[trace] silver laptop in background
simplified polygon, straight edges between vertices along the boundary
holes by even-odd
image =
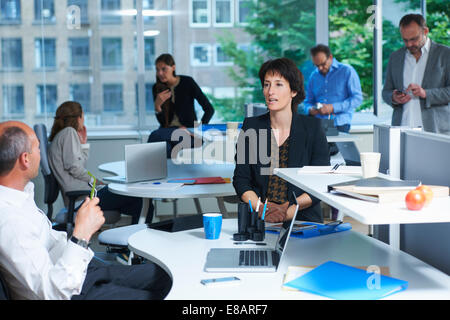
[[[125,145],[125,176],[115,176],[102,178],[106,181],[118,183],[128,183],[167,178],[166,142],[155,142],[151,143]]]
[[[293,227],[299,206],[297,204],[293,219],[289,222],[283,222],[279,235],[274,248],[272,249],[260,249],[216,248],[212,248],[208,253],[204,269],[207,272],[276,272],[282,258]]]

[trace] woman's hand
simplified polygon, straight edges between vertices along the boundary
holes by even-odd
[[[158,113],[162,111],[162,104],[171,97],[171,92],[168,88],[167,90],[160,92],[157,96],[155,100],[155,111]]]
[[[80,139],[81,144],[86,144],[87,142],[87,133],[86,126],[83,125],[77,132]]]
[[[268,202],[266,208],[266,210],[264,220],[271,223],[280,222],[282,222],[286,220],[287,209],[288,209],[289,204],[290,203],[286,202],[282,204],[277,204],[272,202]],[[259,217],[261,217],[263,213],[264,204],[261,204],[259,209],[258,212]]]

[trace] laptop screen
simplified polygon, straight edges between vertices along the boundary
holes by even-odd
[[[282,224],[275,248],[276,252],[279,254],[280,260],[286,244],[288,238],[289,238],[292,228],[294,224],[298,209],[299,206],[297,204],[296,209],[296,210],[291,221],[286,221]]]

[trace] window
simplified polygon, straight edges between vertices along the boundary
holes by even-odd
[[[120,12],[121,7],[120,0],[101,0],[101,23],[108,24],[120,24],[122,21],[121,17]]]
[[[210,0],[190,0],[190,11],[189,9],[190,17],[190,26],[193,27],[209,27],[210,25]]]
[[[237,22],[242,25],[246,25],[248,24],[248,20],[251,16],[251,10],[252,0],[237,0]]]
[[[36,96],[37,113],[43,115],[47,114],[52,115],[55,113],[57,106],[57,85],[37,85]]]
[[[24,114],[24,91],[22,85],[3,85],[3,98],[4,114],[7,116]]]
[[[3,70],[14,71],[18,70],[22,70],[23,66],[22,51],[22,40],[19,38],[12,38],[8,39],[1,39],[1,50],[2,66]]]
[[[144,24],[152,24],[156,21],[155,20],[153,16],[146,15],[146,11],[149,10],[153,10],[154,8],[154,0],[140,0],[138,1],[143,1],[142,6],[143,4],[143,18]],[[136,8],[136,0],[133,0],[134,4],[134,8]],[[134,17],[134,20],[136,20],[136,17]]]
[[[91,103],[91,95],[90,84],[88,83],[84,83],[82,84],[71,84],[70,87],[70,100],[79,102],[80,103],[85,113],[90,113],[91,111],[90,105]]]
[[[69,45],[70,63],[70,67],[75,68],[88,68],[90,64],[89,59],[89,38],[69,38]]]
[[[145,49],[144,47],[145,67],[147,69],[154,69],[155,53],[155,40],[156,39],[147,37],[144,39],[144,43]],[[135,47],[135,61],[136,61],[135,65],[137,66],[137,41],[135,37],[135,43],[134,41]]]
[[[225,53],[223,49],[220,45],[215,45],[215,59],[214,64],[220,66],[229,66],[233,65],[232,59],[228,57]]]
[[[122,112],[123,110],[123,85],[121,84],[104,84],[103,87],[103,97],[104,111],[107,112]]]
[[[208,44],[191,44],[191,65],[194,66],[209,66],[211,63],[211,46]]]
[[[117,68],[122,67],[122,38],[102,38],[102,67],[108,67]]]
[[[80,19],[82,24],[86,24],[89,22],[88,13],[88,0],[68,0],[67,5],[68,7],[74,5],[79,7],[80,9]]]
[[[234,10],[233,3],[235,3],[231,0],[214,0],[214,6],[213,10],[214,14],[213,16],[214,22],[214,26],[217,27],[229,27],[233,26],[234,21],[233,20],[233,14]]]
[[[21,9],[20,0],[0,0],[0,24],[16,24],[21,23]]]
[[[154,114],[155,110],[154,109],[154,105],[152,89],[154,83],[145,83],[145,109],[146,113],[153,114]],[[138,88],[138,84],[137,83],[135,87],[136,89],[136,111],[138,107],[138,96],[139,92]]]
[[[39,22],[49,23],[53,23],[56,21],[55,14],[54,1],[52,0],[34,0],[34,10],[35,20]]]
[[[35,58],[36,68],[56,68],[56,40],[47,38],[39,38],[35,40]]]

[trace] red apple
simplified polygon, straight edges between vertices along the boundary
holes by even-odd
[[[423,207],[425,203],[426,199],[424,192],[420,190],[415,189],[408,192],[405,198],[407,208],[410,210],[421,210]]]

